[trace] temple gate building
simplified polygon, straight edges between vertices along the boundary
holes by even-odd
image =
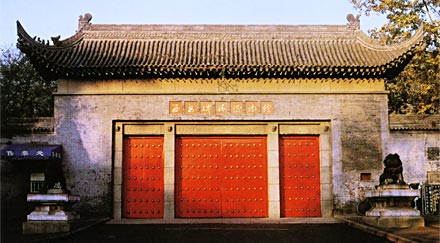
[[[417,31],[409,41],[385,46],[360,31],[358,19],[349,14],[347,25],[292,26],[282,25],[111,25],[91,24],[91,14],[81,15],[77,33],[68,39],[52,38],[53,43],[32,39],[18,22],[18,46],[30,59],[43,78],[59,80],[55,96],[55,130],[49,141],[62,145],[64,170],[68,186],[73,193],[81,196],[80,215],[106,215],[115,219],[239,218],[331,217],[335,211],[343,212],[353,210],[364,188],[376,185],[382,170],[382,162],[389,150],[390,133],[385,83],[400,72],[422,45],[423,31]]]

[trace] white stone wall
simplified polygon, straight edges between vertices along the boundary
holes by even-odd
[[[199,94],[175,95],[170,94],[154,95],[58,95],[55,100],[55,138],[63,146],[65,171],[67,176],[67,183],[73,193],[81,195],[81,215],[96,214],[111,215],[113,195],[112,188],[113,164],[113,125],[115,121],[251,121],[326,121],[330,122],[331,145],[331,173],[325,176],[330,177],[333,184],[334,207],[353,209],[364,186],[373,186],[380,173],[383,154],[383,138],[388,137],[387,116],[387,99],[385,93],[367,94],[241,94],[203,95]],[[274,105],[274,113],[270,115],[232,115],[169,115],[169,101],[182,101],[272,101]],[[369,182],[360,182],[360,172],[372,173],[374,179]]]
[[[405,182],[410,183],[427,183],[427,174],[431,172],[439,174],[440,168],[440,160],[432,160],[428,159],[427,150],[430,147],[440,147],[440,131],[392,131],[390,134],[390,139],[388,145],[387,153],[398,153],[403,164],[403,174]]]

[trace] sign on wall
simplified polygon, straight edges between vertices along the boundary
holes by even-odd
[[[422,204],[423,202],[422,214],[427,215],[438,215],[440,214],[439,209],[440,211],[440,185],[423,185],[422,188]]]
[[[2,159],[13,160],[40,160],[57,159],[61,159],[62,155],[62,149],[61,145],[46,145],[24,144],[14,144],[8,146],[1,150],[1,155]]]
[[[207,115],[225,115],[229,114],[236,115],[254,115],[258,114],[267,115],[274,113],[274,106],[272,101],[244,101],[246,102],[240,101],[170,101],[169,104],[169,113],[173,115],[178,115],[183,114],[190,115],[194,114]]]

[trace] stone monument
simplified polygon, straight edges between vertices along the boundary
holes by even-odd
[[[403,170],[402,163],[398,154],[388,154],[384,161],[384,171],[380,177],[380,184],[373,189],[366,192],[366,196],[372,204],[372,208],[366,212],[366,216],[363,217],[363,221],[368,224],[380,227],[424,227],[424,219],[421,215],[419,210],[412,206],[415,198],[420,197],[420,191],[412,189],[405,182],[403,178]]]
[[[39,176],[39,182],[43,182],[44,186],[32,186],[32,174],[31,177],[31,192],[27,196],[27,202],[34,206],[34,210],[27,217],[27,221],[22,224],[23,234],[41,234],[67,232],[71,231],[70,224],[71,220],[79,219],[79,215],[70,210],[72,205],[80,200],[79,196],[70,194],[70,192],[66,186],[66,180],[62,172],[61,165],[61,160],[49,160],[43,173],[37,173]],[[35,188],[39,188],[39,191],[34,191]]]

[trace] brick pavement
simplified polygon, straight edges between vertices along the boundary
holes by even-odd
[[[278,235],[283,233],[287,230],[294,232],[296,228],[301,228],[307,225],[321,225],[324,230],[329,225],[340,225],[342,223],[353,228],[367,233],[372,237],[386,239],[391,242],[400,242],[440,243],[440,218],[436,217],[432,217],[426,220],[426,226],[424,227],[397,229],[381,229],[367,225],[361,222],[359,216],[337,216],[329,219],[317,218],[287,219],[276,221],[265,219],[258,219],[252,220],[251,224],[243,224],[250,219],[223,219],[211,220],[207,225],[205,220],[183,220],[161,221],[159,225],[155,225],[157,222],[141,220],[124,220],[94,219],[82,220],[75,222],[72,226],[72,232],[60,234],[42,235],[22,235],[18,224],[2,225],[1,243],[36,242],[58,242],[57,240],[66,238],[71,240],[65,242],[78,242],[72,239],[86,231],[92,231],[97,227],[104,229],[115,232],[119,225],[121,229],[124,228],[143,227],[140,225],[150,225],[146,228],[154,228],[166,226],[174,232],[191,232],[191,230],[200,230],[204,229],[213,230],[213,227],[222,228],[226,227],[225,231],[239,227],[243,227],[247,232],[253,229],[273,231]],[[252,237],[256,237],[260,233],[255,233]],[[362,241],[357,240],[353,242],[361,243]],[[341,229],[340,226],[336,226],[335,229]],[[343,240],[340,238],[333,238],[336,240]],[[110,226],[101,228],[102,225]],[[230,236],[235,234],[229,232]],[[90,242],[100,242],[91,240]],[[263,238],[270,236],[264,235]],[[59,241],[64,242],[64,240]]]
[[[393,242],[404,243],[414,243],[418,242],[423,243],[440,243],[440,217],[436,216],[430,217],[425,217],[425,227],[396,228],[379,228],[368,225],[362,222],[360,216],[336,216],[335,218],[350,226],[364,231],[387,239]]]

